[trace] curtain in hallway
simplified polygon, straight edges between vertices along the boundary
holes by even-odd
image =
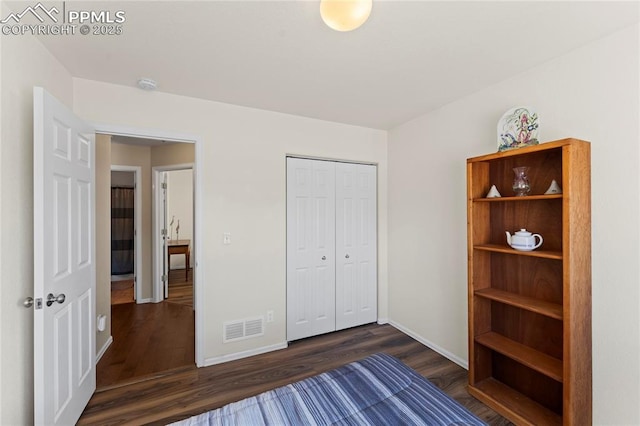
[[[126,187],[111,187],[111,275],[119,275],[134,273],[134,189]]]

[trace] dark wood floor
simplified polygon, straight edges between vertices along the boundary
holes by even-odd
[[[134,279],[119,279],[111,282],[111,305],[126,303],[134,303]]]
[[[186,418],[224,405],[340,366],[378,352],[385,352],[398,358],[428,379],[459,402],[491,425],[509,425],[509,422],[469,395],[466,390],[467,371],[389,325],[372,324],[293,342],[286,349],[205,368],[185,367],[161,374],[155,375],[128,385],[104,389],[95,393],[79,421],[81,425],[150,424],[164,424]]]
[[[193,270],[190,269],[185,273],[184,269],[169,271],[169,293],[167,301],[174,303],[179,303],[193,306]],[[130,303],[135,303],[134,292],[134,281],[132,277],[131,279],[114,279],[111,283],[111,305]]]
[[[122,303],[122,297],[111,307],[112,319],[112,332],[113,342],[97,365],[97,389],[99,390],[137,381],[178,368],[194,365],[195,355],[195,324],[193,307],[193,287],[191,269],[186,280],[184,270],[175,270],[170,272],[169,283],[169,296],[164,302],[143,304]],[[122,296],[121,287],[112,286],[112,301],[115,293]]]
[[[168,297],[165,302],[181,304],[193,308],[193,283],[191,280],[191,273],[189,273],[189,279],[185,281],[182,271],[178,271],[179,277],[170,280]],[[171,274],[173,274],[172,270]]]

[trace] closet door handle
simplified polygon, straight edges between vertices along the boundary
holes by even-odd
[[[350,257],[348,253],[347,255],[346,253],[345,258],[349,259]]]
[[[322,260],[326,260],[326,256],[322,256],[321,260],[322,258]]]

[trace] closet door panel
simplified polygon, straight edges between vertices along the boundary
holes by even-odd
[[[358,231],[358,266],[360,287],[359,298],[359,324],[364,324],[377,321],[377,232],[377,183],[376,166],[358,165],[358,178],[357,185],[359,209]]]
[[[358,306],[357,299],[359,291],[356,264],[357,256],[355,247],[357,223],[356,216],[357,199],[356,194],[356,164],[339,163],[336,167],[336,294],[336,326],[338,330],[358,325]]]
[[[294,340],[335,330],[335,165],[329,162],[287,158],[287,340]]]
[[[336,168],[336,323],[337,330],[377,321],[377,279],[376,214],[377,205],[376,196],[376,170],[375,166],[357,164],[337,163]]]

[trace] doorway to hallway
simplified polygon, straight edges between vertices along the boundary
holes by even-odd
[[[144,277],[135,283],[138,290],[134,302],[130,297],[123,303],[118,303],[118,285],[123,286],[128,280],[112,280],[109,304],[111,313],[111,343],[103,353],[97,365],[97,386],[98,390],[130,383],[161,375],[179,368],[194,368],[196,364],[196,353],[194,296],[194,268],[185,269],[184,259],[181,265],[174,265],[168,279],[172,290],[169,298],[157,297],[153,283],[153,275],[155,270],[153,248],[156,240],[152,224],[155,216],[153,197],[152,167],[170,167],[188,164],[189,189],[179,188],[177,192],[189,192],[189,200],[182,200],[181,205],[189,211],[180,213],[180,228],[180,239],[187,235],[187,230],[194,229],[194,187],[193,170],[195,166],[195,145],[191,143],[169,142],[161,140],[111,136],[110,164],[123,164],[139,166],[143,180],[137,187],[143,201],[139,213],[142,218],[142,226],[136,227],[136,235],[142,242],[142,249],[136,248],[136,255],[142,258],[138,267]],[[195,249],[193,253],[191,265],[195,264]]]
[[[176,292],[176,280],[178,276],[170,273],[176,269],[184,271],[184,280],[188,282],[189,274],[193,269],[193,260],[192,251],[195,238],[194,229],[193,188],[193,164],[174,164],[170,165],[153,167],[153,180],[154,184],[153,199],[153,235],[163,236],[154,240],[153,247],[154,264],[153,279],[153,290],[156,303],[168,297],[170,292]],[[170,285],[174,287],[170,290]]]

